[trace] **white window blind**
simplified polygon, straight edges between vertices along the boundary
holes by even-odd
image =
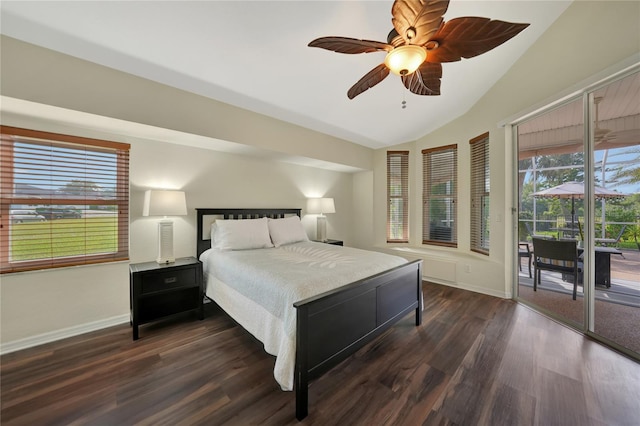
[[[470,159],[470,192],[471,196],[470,235],[470,246],[471,250],[488,255],[490,246],[489,229],[490,171],[489,166],[489,132],[470,140],[471,161]]]
[[[430,244],[457,247],[457,229],[456,225],[457,217],[457,145],[449,145],[436,148],[423,150],[423,226],[422,230],[423,244]]]
[[[403,243],[408,242],[408,216],[409,200],[408,185],[409,151],[387,151],[387,158],[387,242],[392,243]]]
[[[0,126],[1,131],[0,190],[0,273],[12,272],[128,259],[129,144],[112,142],[4,126]]]

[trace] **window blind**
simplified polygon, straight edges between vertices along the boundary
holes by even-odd
[[[489,229],[490,174],[489,163],[489,134],[488,132],[470,140],[470,193],[471,197],[470,234],[470,246],[471,250],[488,255],[490,246]]]
[[[423,160],[423,217],[422,234],[423,244],[428,244],[457,247],[457,229],[456,225],[457,217],[457,144],[422,150]]]
[[[408,242],[408,214],[409,198],[408,187],[409,151],[387,151],[387,242],[392,243],[404,243]]]
[[[1,133],[0,188],[0,272],[4,273],[128,259],[129,144],[120,143],[10,127],[0,126]]]

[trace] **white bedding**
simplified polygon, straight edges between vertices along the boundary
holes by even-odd
[[[314,242],[300,242],[279,247],[250,250],[224,251],[213,249],[207,250],[199,257],[203,263],[207,296],[214,300],[231,316],[264,344],[266,352],[276,356],[274,376],[283,390],[292,390],[294,381],[296,312],[293,303],[392,268],[408,262],[403,258],[380,253]]]

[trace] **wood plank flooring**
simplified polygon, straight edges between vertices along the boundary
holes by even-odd
[[[425,282],[425,310],[422,326],[415,328],[413,316],[409,316],[310,386],[310,414],[301,425],[638,425],[640,421],[640,365],[523,306],[510,301]],[[266,354],[260,344],[214,305],[209,304],[205,321],[183,318],[142,326],[139,341],[132,342],[130,326],[123,325],[1,356],[1,425],[46,425],[80,424],[103,425],[249,425],[295,425],[294,394],[281,391],[272,376],[274,358]]]

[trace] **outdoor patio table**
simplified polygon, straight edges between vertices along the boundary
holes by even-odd
[[[621,251],[615,248],[595,246],[595,281],[596,285],[602,285],[608,288],[611,286],[611,273],[610,268],[611,262],[610,257],[612,254],[623,255]],[[579,256],[582,260],[584,248],[578,248]],[[580,276],[578,280],[582,281],[582,276]]]

